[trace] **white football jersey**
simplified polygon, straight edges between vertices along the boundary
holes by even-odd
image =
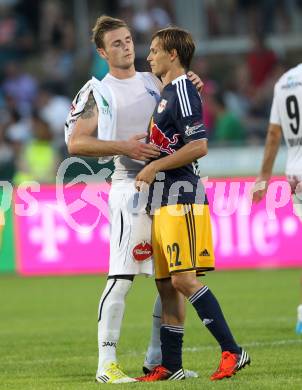
[[[147,89],[142,79],[137,72],[135,76],[127,79],[118,79],[109,74],[106,75],[106,81],[110,88],[113,94],[117,113],[116,138],[120,140],[126,140],[135,135],[148,131],[149,123],[156,104],[160,96],[160,82],[155,76],[150,73],[145,73],[145,77],[149,78],[153,89]],[[125,156],[114,156],[115,170],[111,180],[122,180],[128,178],[135,178],[138,172],[142,169],[145,162],[133,160]]]
[[[270,118],[270,123],[280,125],[282,129],[286,144],[288,148],[288,153],[286,169],[286,175],[302,175],[302,64],[300,64],[286,72],[278,81],[275,86]]]

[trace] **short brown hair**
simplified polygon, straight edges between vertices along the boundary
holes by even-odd
[[[174,49],[176,50],[179,58],[180,64],[187,70],[189,69],[191,61],[193,57],[195,49],[195,45],[191,34],[185,30],[177,27],[170,27],[160,30],[153,34],[152,41],[157,37],[161,42],[162,46],[165,51],[170,52]]]
[[[130,32],[130,30],[127,24],[123,20],[104,15],[100,17],[96,21],[95,25],[92,30],[92,42],[94,42],[98,49],[99,48],[104,48],[104,37],[105,33],[121,28],[127,28]]]

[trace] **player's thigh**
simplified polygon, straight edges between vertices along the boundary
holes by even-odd
[[[211,223],[209,209],[209,205],[187,204],[172,206],[167,206],[163,211],[161,230],[162,247],[168,261],[168,265],[170,273],[181,272],[195,270],[198,272],[210,270],[214,268],[215,262],[212,238]]]
[[[160,209],[159,215],[154,215],[155,229],[157,232],[158,240],[163,259],[162,264],[165,260],[165,267],[168,271],[169,276],[173,272],[194,269],[194,264],[192,258],[192,241],[193,237],[191,233],[191,229],[188,233],[187,227],[188,221],[184,211],[186,207],[183,205],[175,205],[171,206],[165,206]]]
[[[115,186],[110,196],[109,202],[111,221],[110,254],[110,261],[109,274],[142,274],[153,275],[151,236],[151,230],[152,220],[145,212],[133,209],[131,205],[134,197],[136,193],[134,185],[129,188],[124,189],[119,186]]]
[[[155,214],[153,217],[151,235],[152,246],[154,263],[155,275],[155,279],[164,281],[167,280],[169,281],[170,276],[169,269],[165,252],[164,253],[161,237],[161,228],[162,220],[160,214]],[[161,293],[160,289],[158,293]]]
[[[193,204],[194,205],[190,205],[189,211],[189,215],[194,225],[194,238],[195,246],[194,250],[195,262],[196,269],[202,271],[212,270],[215,266],[215,259],[213,243],[212,234],[211,220],[209,207],[206,203],[206,205]]]
[[[129,214],[127,210],[127,194],[125,191],[121,191],[118,187],[113,186],[110,192],[108,206],[109,204],[110,226],[110,252],[124,249],[123,248],[123,244],[125,240],[129,236],[131,229],[131,219]]]

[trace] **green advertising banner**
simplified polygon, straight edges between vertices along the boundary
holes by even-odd
[[[7,196],[1,187],[0,190],[0,272],[15,272],[15,244],[13,222],[13,218],[12,207],[5,211],[1,208],[2,205],[7,204],[8,198],[7,200],[8,194]],[[6,197],[6,199],[3,198]]]

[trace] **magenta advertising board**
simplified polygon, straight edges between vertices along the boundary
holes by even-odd
[[[109,247],[108,197],[109,185],[103,184],[75,185],[59,189],[54,186],[42,186],[38,189],[15,192],[14,201],[15,215],[17,271],[22,275],[105,273],[108,269]],[[217,269],[292,267],[302,266],[302,224],[293,211],[289,186],[284,178],[275,179],[269,188],[266,198],[260,204],[252,205],[249,195],[255,179],[251,178],[227,179],[205,181],[211,210],[214,242]],[[65,213],[67,205],[71,215]]]
[[[290,187],[284,177],[273,180],[269,187],[266,197],[258,204],[252,204],[250,194],[256,178],[241,178],[232,180],[216,180],[205,183],[211,211],[213,235],[217,269],[224,269],[298,267],[302,267],[302,223],[294,212],[291,197]]]
[[[64,189],[64,200],[67,204],[59,204],[55,186],[41,186],[39,191],[30,193],[30,199],[27,194],[21,196],[15,191],[15,207],[25,209],[26,216],[19,216],[20,212],[15,213],[17,244],[16,252],[17,262],[17,272],[23,275],[75,274],[96,273],[103,273],[108,271],[109,245],[109,229],[108,216],[100,213],[98,208],[94,204],[96,200],[100,203],[101,197],[107,204],[108,185],[103,183],[99,185],[75,185],[70,188]],[[72,219],[67,219],[63,208],[67,205],[73,209]],[[84,227],[94,227],[89,229]],[[87,198],[91,201],[86,202]]]

